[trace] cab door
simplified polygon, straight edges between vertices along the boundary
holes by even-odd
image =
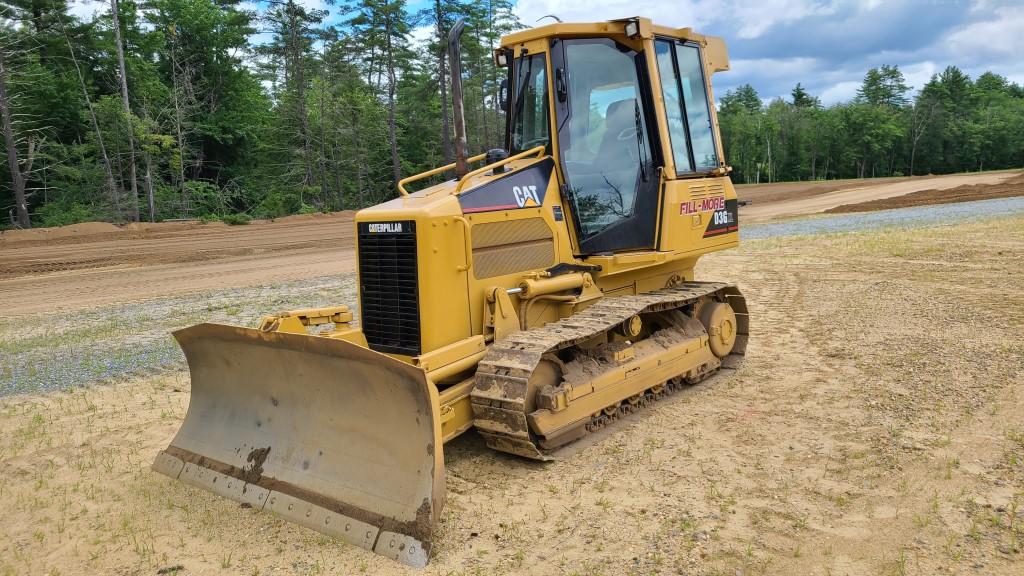
[[[564,181],[562,189],[574,221],[579,254],[588,255],[655,248],[659,209],[659,175],[655,170],[660,164],[653,124],[654,114],[649,110],[650,90],[646,75],[646,65],[642,54],[609,38],[557,39],[552,41],[553,86],[560,162]]]

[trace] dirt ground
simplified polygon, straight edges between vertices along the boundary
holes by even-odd
[[[758,203],[769,203],[813,196],[850,188],[862,187],[868,184],[873,185],[924,179],[935,178],[935,176],[916,176],[914,177],[900,177],[876,178],[868,180],[860,179],[847,179],[807,182],[807,181],[752,184],[734,184],[740,197]]]
[[[974,191],[980,191],[984,185],[999,185],[1021,173],[1010,171],[980,173],[958,174],[936,177],[921,177],[897,179],[885,179],[881,183],[875,180],[845,181],[841,184],[804,183],[805,188],[801,189],[797,184],[790,183],[766,185],[762,190],[738,188],[737,192],[741,199],[751,200],[752,204],[740,208],[740,223],[751,223],[819,213],[838,206],[856,204],[875,200],[898,197],[922,191],[941,191],[963,186],[979,186]],[[839,186],[830,190],[830,186]]]
[[[302,216],[240,226],[194,223],[137,224],[122,229],[97,222],[68,234],[63,228],[8,232],[0,237],[0,294],[6,314],[31,314],[46,310],[72,310],[92,306],[231,287],[249,286],[353,271],[354,267],[352,212]],[[94,224],[105,227],[97,231]]]
[[[296,280],[349,272],[354,269],[352,213],[305,215],[240,226],[186,222],[132,225],[120,228],[106,223],[86,223],[66,227],[0,232],[0,304],[5,315],[16,316],[51,311],[66,311],[130,301],[235,287],[256,286],[279,281]],[[741,208],[740,217],[746,223],[817,212],[845,204],[925,190],[942,190],[964,185],[999,182],[1016,174],[1009,171],[951,176],[748,185],[738,187],[740,196],[755,203]],[[982,187],[967,192],[984,197]]]
[[[827,209],[825,213],[845,213],[875,211],[926,205],[942,204],[1019,196],[1024,195],[1024,174],[1017,174],[995,184],[975,184],[958,186],[954,188],[922,190],[899,196],[884,198],[851,204],[846,204]]]
[[[448,502],[430,565],[421,573],[151,472],[148,464],[174,433],[187,407],[189,384],[183,372],[51,394],[0,398],[0,574],[544,574],[577,575],[658,574],[985,574],[1021,574],[1024,569],[1024,291],[1024,216],[952,226],[761,240],[701,260],[699,278],[736,280],[748,297],[753,316],[752,339],[744,367],[687,390],[563,461],[543,465],[490,452],[472,432],[445,446]]]

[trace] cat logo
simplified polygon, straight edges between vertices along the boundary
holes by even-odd
[[[546,194],[549,188],[554,167],[554,161],[550,158],[546,158],[541,161],[491,180],[458,195],[460,206],[464,214],[523,209],[537,209],[544,205]]]
[[[537,186],[533,185],[526,185],[524,186],[513,186],[512,189],[517,205],[521,208],[532,206],[539,206],[541,203],[537,191]]]

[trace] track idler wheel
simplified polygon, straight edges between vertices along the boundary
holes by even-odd
[[[724,358],[731,352],[735,343],[737,332],[737,322],[735,314],[732,308],[728,303],[720,302],[709,302],[700,309],[700,320],[708,333],[710,349],[718,358]]]

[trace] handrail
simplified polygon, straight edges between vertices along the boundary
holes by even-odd
[[[398,182],[397,187],[401,195],[408,196],[409,192],[405,189],[404,185],[420,180],[454,169],[457,164],[453,163],[404,178]],[[469,158],[467,162],[476,162],[482,160],[486,157],[486,152]]]
[[[456,194],[460,193],[469,179],[486,171],[506,164],[513,161],[527,157],[533,154],[541,158],[547,146],[541,145],[526,151],[515,154],[504,159],[484,166],[468,173],[459,180],[454,192]]]
[[[484,166],[468,173],[459,181],[454,193],[461,192],[467,181],[471,178],[490,169],[507,164],[507,163],[533,155],[541,157],[546,148],[542,145],[526,151],[515,154],[504,159]],[[405,189],[405,185],[414,182],[442,173],[452,170],[456,167],[456,163],[452,163],[404,178],[398,182],[397,187],[401,195],[406,196],[411,194]],[[469,158],[466,162],[473,163],[486,159],[486,152]]]
[[[462,224],[464,236],[464,243],[466,264],[457,266],[457,271],[468,271],[472,269],[473,260],[471,235],[471,225],[465,217],[461,216],[456,216],[454,219]]]

